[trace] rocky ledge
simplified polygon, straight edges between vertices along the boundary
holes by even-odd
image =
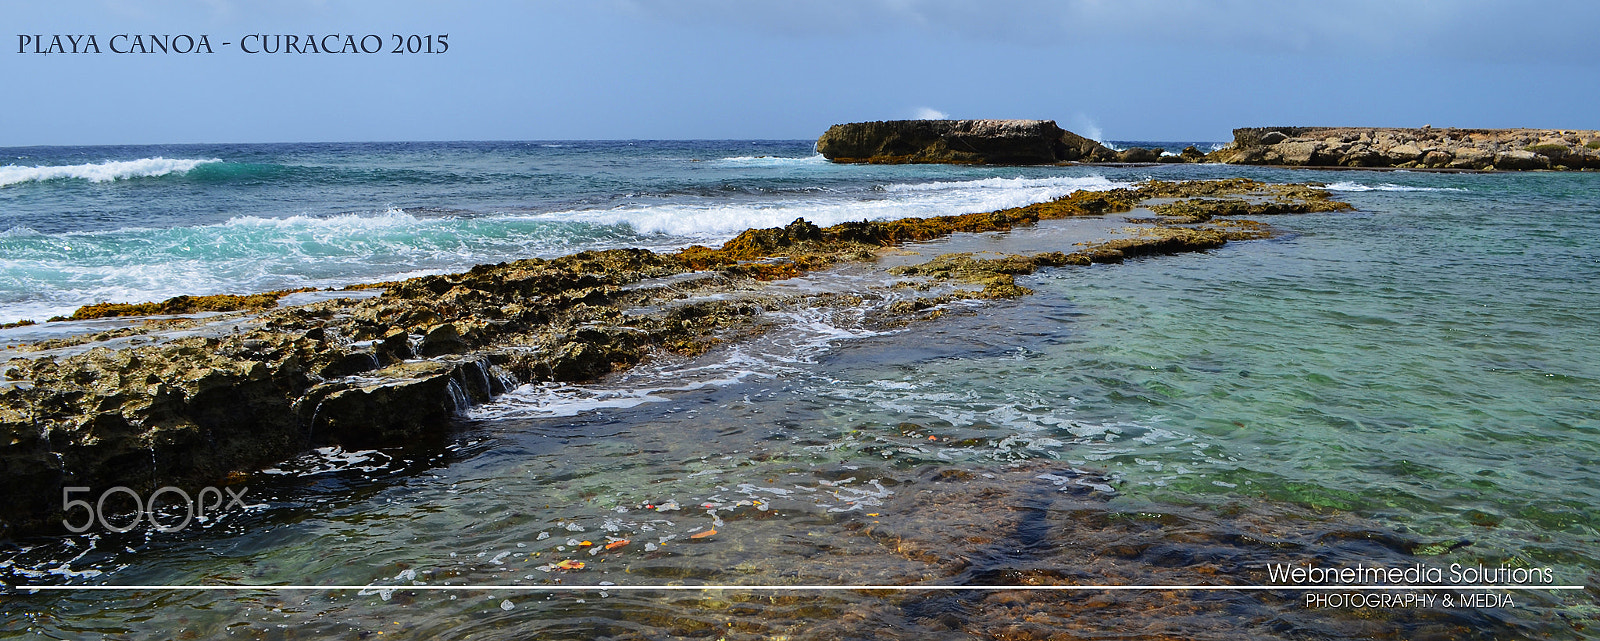
[[[755,334],[771,326],[762,314],[775,306],[858,306],[864,298],[856,293],[775,296],[761,284],[848,261],[873,262],[884,247],[967,232],[996,232],[1051,219],[1129,211],[1146,201],[1152,214],[1134,236],[1035,255],[987,259],[951,255],[893,272],[920,282],[907,297],[883,306],[887,324],[937,317],[940,305],[961,298],[1004,298],[1028,294],[1012,278],[1040,267],[1116,262],[1132,256],[1204,250],[1267,233],[1258,222],[1214,217],[1348,210],[1317,187],[1232,180],[1152,183],[1102,192],[1081,191],[1049,202],[986,213],[839,224],[824,229],[800,219],[782,228],[749,230],[717,248],[694,246],[670,254],[634,249],[584,252],[550,260],[530,259],[370,286],[359,296],[260,310],[257,303],[279,301],[283,293],[244,297],[182,297],[157,304],[103,305],[81,310],[74,318],[207,311],[209,317],[136,319],[112,330],[7,347],[0,370],[0,538],[60,530],[63,487],[195,488],[248,480],[250,474],[313,447],[434,447],[460,411],[525,382],[591,380],[650,358],[702,352],[717,343]]]
[[[831,126],[817,141],[817,151],[833,162],[898,164],[909,163],[981,164],[1050,164],[1080,160],[1109,161],[1117,159],[1117,153],[1094,141],[1064,130],[1051,120],[904,120],[849,123]]]
[[[1487,170],[1600,170],[1600,132],[1592,130],[1423,128],[1303,127],[1235,128],[1233,145],[1208,155],[1206,161],[1260,165]]]

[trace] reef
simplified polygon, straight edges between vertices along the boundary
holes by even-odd
[[[249,474],[316,446],[430,448],[450,433],[453,416],[525,382],[589,381],[653,358],[693,354],[767,330],[764,312],[779,305],[852,306],[862,299],[850,294],[777,294],[763,285],[846,262],[871,263],[887,247],[965,232],[1000,232],[1046,220],[1148,209],[1155,215],[1127,237],[1027,256],[984,257],[949,255],[891,271],[913,289],[942,281],[981,285],[888,305],[889,323],[936,317],[922,312],[961,298],[1005,298],[1029,294],[1013,278],[1041,268],[1118,262],[1129,257],[1204,250],[1270,233],[1262,223],[1232,217],[1349,210],[1315,185],[1274,185],[1243,179],[1173,183],[1154,181],[1104,192],[1079,191],[1056,200],[992,212],[927,218],[850,222],[823,228],[801,219],[780,228],[747,230],[718,248],[692,246],[670,254],[622,248],[478,266],[464,272],[377,284],[363,296],[281,306],[286,292],[236,297],[181,297],[158,303],[90,306],[72,316],[81,319],[115,313],[173,314],[235,306],[239,311],[194,318],[153,318],[70,338],[54,338],[12,348],[0,371],[0,479],[0,538],[61,530],[62,487],[196,488],[245,480]]]
[[[903,120],[849,123],[831,126],[817,141],[817,151],[831,161],[844,163],[1051,164],[1073,161],[1118,161],[1117,153],[1094,141],[1065,130],[1050,120]]]
[[[1466,129],[1425,127],[1417,128],[1309,127],[1268,127],[1235,129],[1233,145],[1206,155],[1205,161],[1240,164],[1298,166],[1474,170],[1600,170],[1600,132],[1587,130],[1523,129]]]
[[[132,304],[120,303],[102,303],[80,307],[70,316],[53,318],[49,320],[80,320],[128,316],[178,315],[218,311],[259,310],[273,308],[282,297],[292,293],[315,291],[314,287],[243,295],[222,294],[203,296],[178,296],[158,303],[154,302]]]

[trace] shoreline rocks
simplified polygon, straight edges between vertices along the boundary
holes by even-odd
[[[1074,161],[1117,161],[1117,153],[1094,141],[1065,130],[1050,120],[903,120],[848,123],[831,126],[817,141],[817,151],[832,162],[887,164],[925,163],[958,164],[1051,164]]]
[[[1325,167],[1480,170],[1600,170],[1600,132],[1592,130],[1424,128],[1303,127],[1267,127],[1235,129],[1233,146],[1206,155],[1205,161],[1238,164]]]
[[[718,343],[764,332],[767,306],[795,303],[759,289],[760,281],[780,280],[847,261],[873,261],[879,248],[966,232],[997,232],[1050,219],[1123,212],[1156,197],[1149,234],[1016,259],[947,261],[901,272],[980,285],[905,304],[890,314],[910,314],[958,298],[1005,298],[1028,294],[1012,277],[1040,267],[1119,262],[1127,257],[1205,250],[1233,240],[1263,237],[1259,224],[1244,220],[1211,221],[1212,216],[1349,210],[1316,187],[1233,180],[1149,183],[1132,188],[1078,192],[1050,201],[987,213],[844,223],[823,228],[800,219],[782,228],[748,230],[716,249],[696,245],[671,254],[631,249],[582,252],[554,259],[528,259],[384,284],[382,295],[186,319],[157,318],[67,339],[50,339],[12,350],[0,373],[0,539],[60,531],[63,487],[129,487],[144,495],[163,485],[187,489],[248,481],[249,474],[316,447],[431,447],[450,435],[453,417],[524,382],[592,380],[661,354],[698,355]],[[800,295],[807,304],[850,304],[847,297]]]

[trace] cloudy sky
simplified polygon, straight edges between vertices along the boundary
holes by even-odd
[[[1052,119],[1077,132],[1113,140],[1227,140],[1233,126],[1330,125],[1600,128],[1600,2],[1463,1],[1023,0],[625,0],[472,2],[282,0],[270,3],[223,0],[157,2],[0,0],[0,71],[7,89],[0,145],[316,141],[730,138],[805,139],[838,122],[923,117]],[[246,54],[238,44],[248,34],[381,35],[385,54]],[[207,34],[215,54],[112,54],[108,41],[115,34]],[[19,36],[96,34],[102,54],[37,54]],[[449,34],[445,54],[391,54],[394,34]]]

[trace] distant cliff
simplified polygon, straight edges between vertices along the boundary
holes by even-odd
[[[1600,131],[1586,130],[1410,128],[1311,127],[1235,128],[1233,146],[1209,154],[1205,161],[1260,165],[1479,169],[1514,170],[1552,169],[1561,170],[1600,169]]]
[[[1117,153],[1094,141],[1062,129],[1051,120],[904,120],[849,123],[833,126],[818,139],[817,151],[833,162],[992,164],[1048,164],[1071,161],[1115,161]]]

